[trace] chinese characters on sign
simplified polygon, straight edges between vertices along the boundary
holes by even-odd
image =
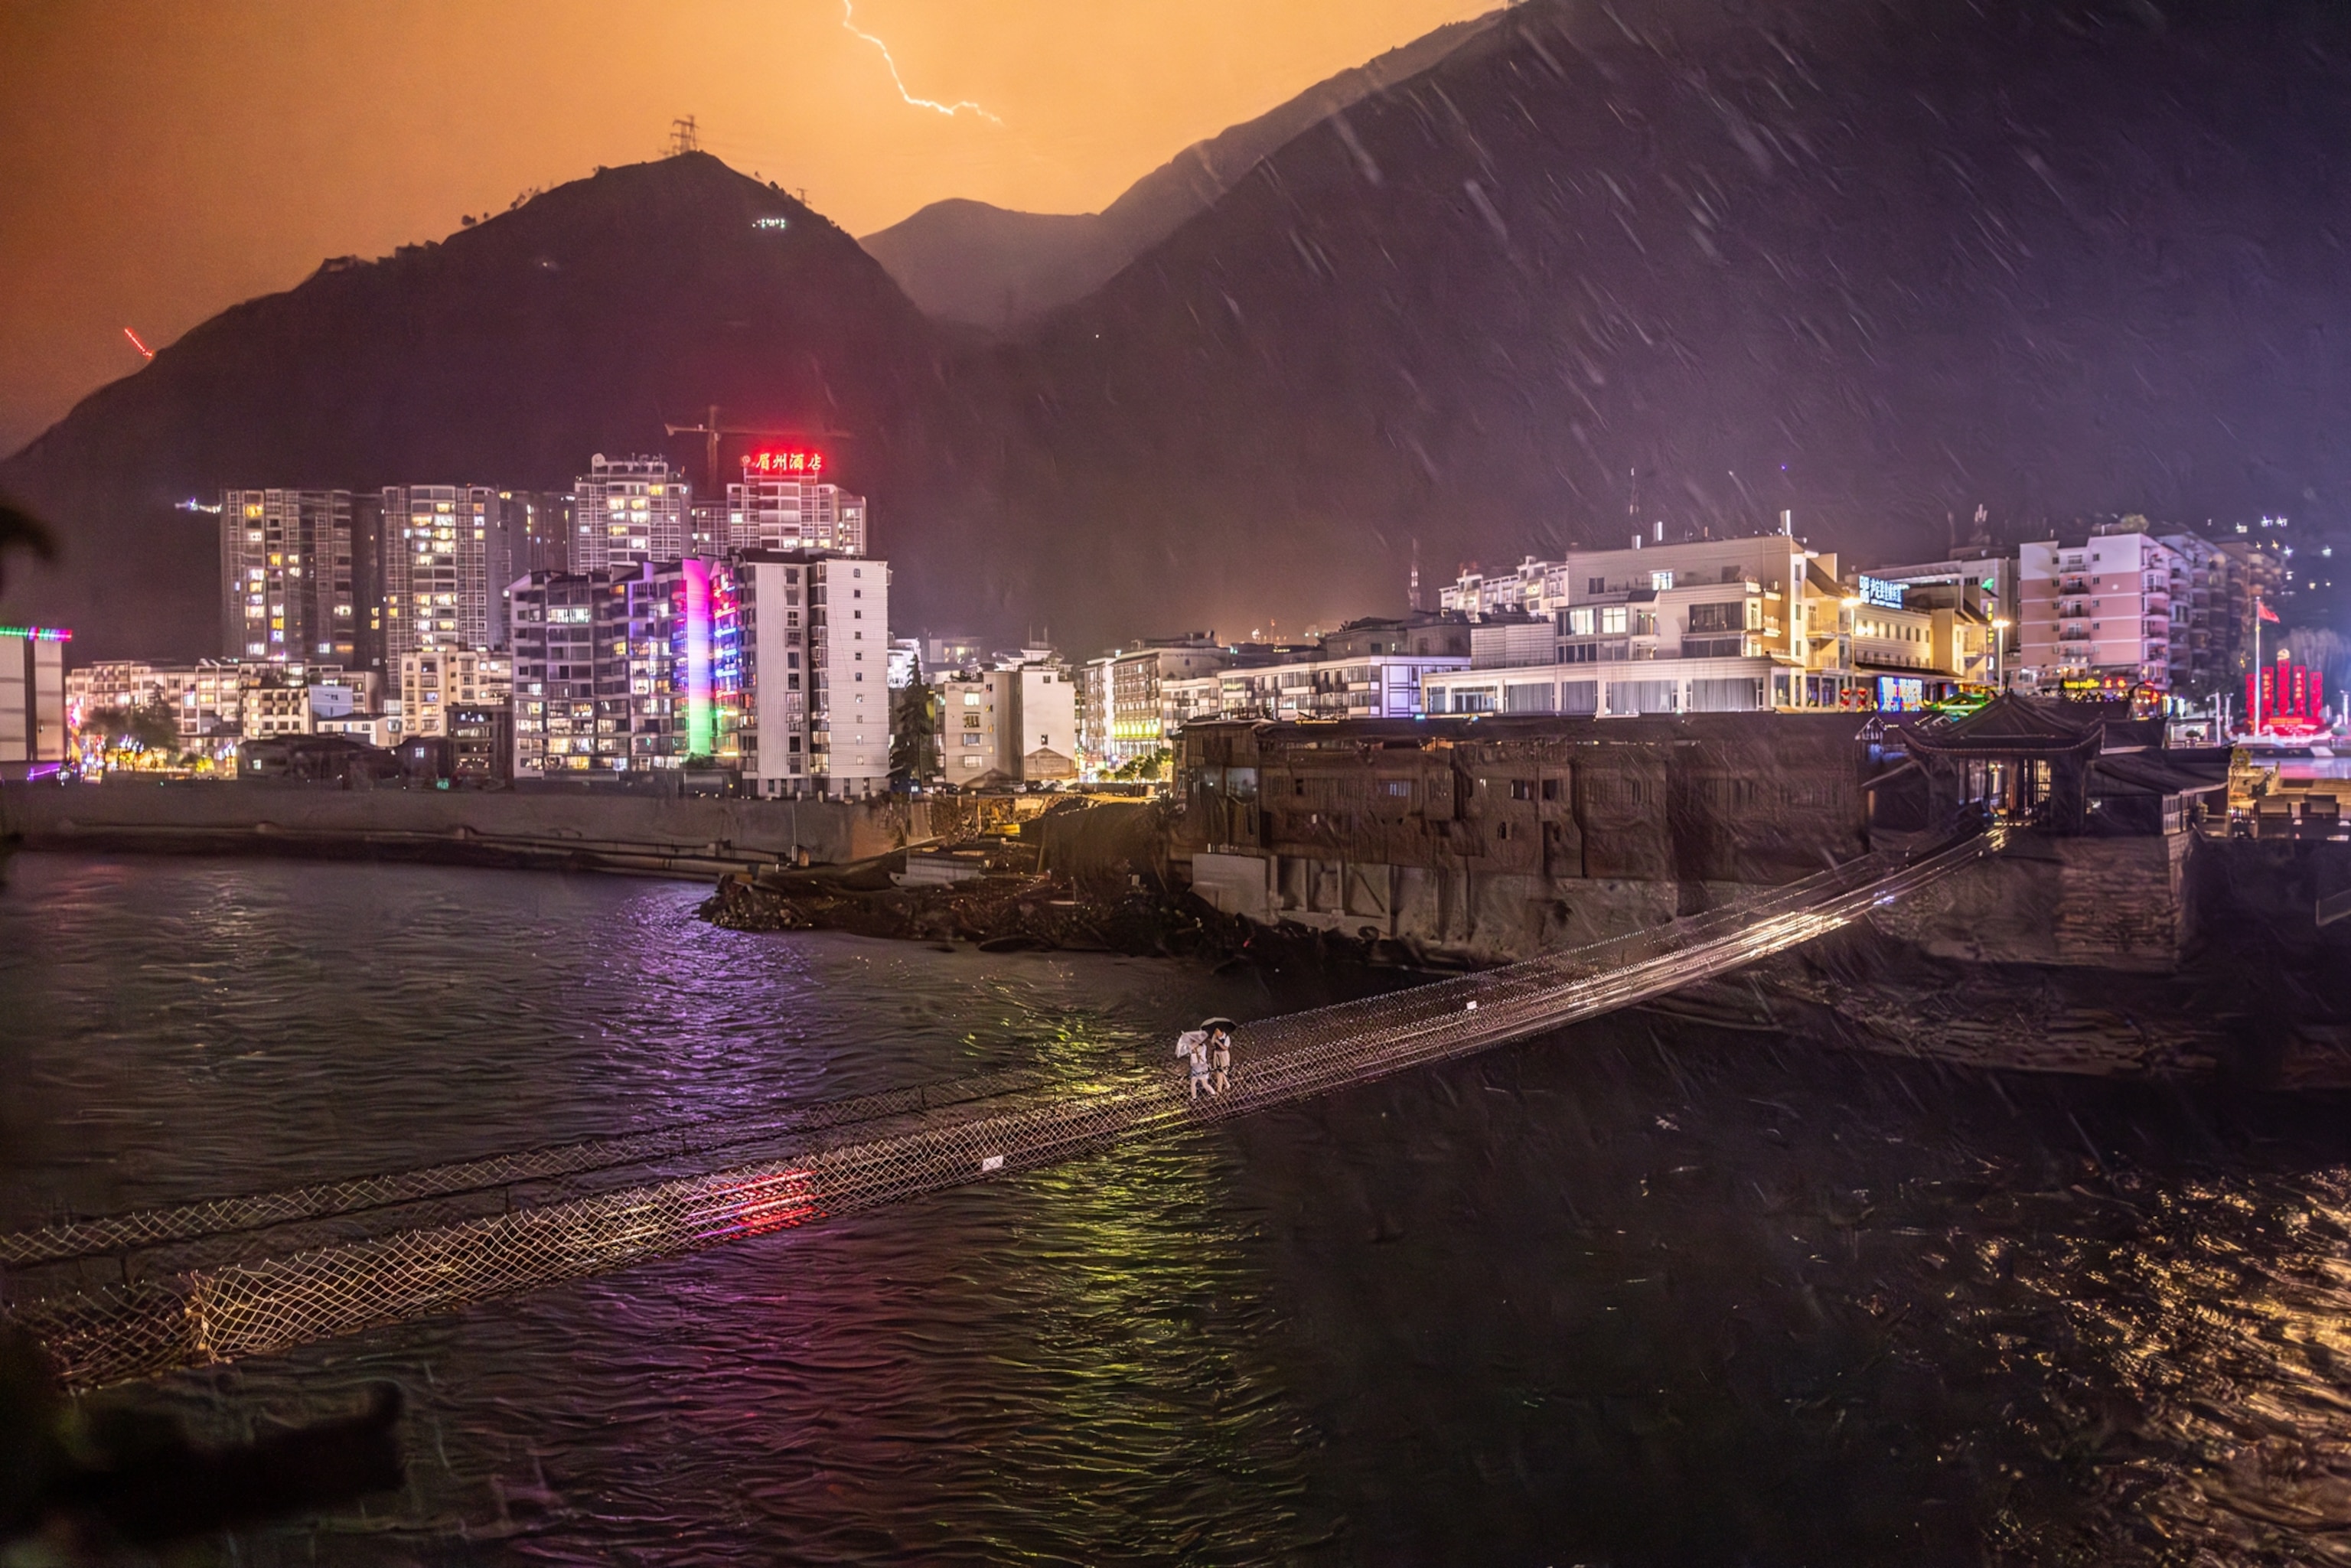
[[[747,479],[751,476],[814,479],[820,478],[824,465],[823,454],[811,450],[793,449],[789,450],[763,452],[745,456],[744,468]]]
[[[1871,606],[1896,609],[1904,608],[1904,590],[1901,584],[1862,575],[1857,579],[1857,595],[1863,602]]]

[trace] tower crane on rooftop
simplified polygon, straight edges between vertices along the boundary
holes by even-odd
[[[852,438],[850,432],[830,429],[767,428],[722,425],[719,405],[707,405],[703,423],[688,426],[664,423],[664,431],[669,436],[701,435],[705,442],[705,479],[714,496],[722,495],[718,469],[719,444],[723,437],[742,437],[764,440],[841,441]]]

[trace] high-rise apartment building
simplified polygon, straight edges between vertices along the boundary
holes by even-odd
[[[351,665],[364,642],[355,580],[356,552],[351,494],[343,490],[237,489],[224,491],[220,514],[222,642],[228,658],[329,662]]]
[[[574,528],[569,570],[591,573],[682,559],[686,553],[692,502],[690,483],[674,473],[665,458],[641,456],[611,459],[599,453],[591,458],[590,473],[576,479],[572,494]]]
[[[643,567],[628,584],[629,629],[626,656],[631,699],[629,766],[636,769],[738,763],[744,677],[735,570],[726,564],[690,558]]]
[[[517,776],[612,775],[682,767],[698,761],[734,763],[739,756],[736,729],[744,709],[745,662],[740,654],[734,572],[725,565],[691,559],[599,573],[533,573],[513,584],[513,730]]]
[[[862,556],[868,545],[866,500],[862,497],[843,493],[836,485],[799,479],[754,477],[747,474],[747,481],[727,486],[727,547],[780,551],[810,550]]]
[[[388,673],[401,669],[407,655],[424,650],[490,648],[501,643],[505,615],[505,564],[512,558],[499,492],[488,486],[409,486],[386,487],[382,494],[383,640]]]
[[[852,799],[887,791],[890,768],[889,570],[886,560],[818,552],[752,550],[738,556],[736,565],[746,702],[738,747],[743,775],[758,795],[770,798],[804,793]]]
[[[507,576],[498,583],[501,588],[533,571],[570,571],[575,497],[568,492],[501,490],[498,494],[507,538]]]
[[[517,777],[609,776],[626,770],[629,752],[629,574],[535,571],[513,583],[509,604],[513,646],[514,770]]]

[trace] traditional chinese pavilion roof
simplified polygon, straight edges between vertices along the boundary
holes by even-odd
[[[1907,745],[1917,750],[1944,753],[2044,754],[2102,750],[2110,725],[2128,722],[2127,705],[2044,700],[2001,694],[1976,711],[1959,719],[1933,724],[1907,725],[1901,727]]]
[[[2124,794],[2168,795],[2200,792],[2227,787],[2228,753],[2206,748],[2171,752],[2157,750],[2126,752],[2103,756],[2093,761],[2094,792],[2102,796]]]

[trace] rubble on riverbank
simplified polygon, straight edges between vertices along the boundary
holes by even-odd
[[[1219,968],[1241,964],[1277,971],[1293,965],[1392,969],[1430,967],[1397,944],[1290,928],[1270,927],[1221,914],[1189,894],[1170,891],[1155,874],[1129,871],[1123,877],[1041,871],[1017,846],[984,845],[987,870],[965,881],[903,885],[904,852],[853,865],[726,875],[698,913],[716,925],[739,931],[826,930],[941,945],[970,943],[987,952],[1071,951],[1186,959]]]

